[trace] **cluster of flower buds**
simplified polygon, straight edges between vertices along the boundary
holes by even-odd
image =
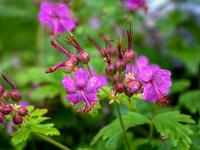
[[[108,39],[107,39],[104,37],[103,39],[106,44],[106,48],[103,48],[96,43],[91,37],[88,37],[89,42],[93,44],[99,51],[101,55],[106,63],[105,71],[108,76],[112,79],[113,83],[113,91],[115,91],[117,93],[123,93],[123,92],[128,96],[130,97],[137,93],[142,91],[142,85],[134,80],[134,77],[129,76],[125,77],[127,78],[123,77],[123,71],[124,73],[127,65],[128,64],[133,64],[135,61],[136,57],[136,53],[133,49],[132,51],[132,33],[131,30],[127,31],[128,43],[128,47],[125,49],[122,44],[123,43],[117,43],[116,49],[108,43]],[[128,79],[128,78],[130,78],[129,82]],[[134,91],[133,89],[134,87]]]
[[[21,95],[14,84],[10,81],[8,79],[5,75],[6,74],[2,74],[2,76],[6,83],[8,83],[12,89],[12,92],[9,93],[0,83],[0,123],[2,123],[6,120],[6,116],[9,115],[11,115],[13,119],[13,123],[17,125],[21,124],[23,121],[23,117],[27,115],[28,113],[28,112],[25,106],[20,106],[16,104],[10,104],[8,101],[10,97],[13,101],[18,102],[21,100]]]
[[[157,65],[152,65],[148,63],[148,59],[144,56],[140,56],[137,60],[136,53],[132,48],[133,37],[131,29],[127,31],[128,44],[127,48],[123,47],[122,43],[117,43],[116,49],[111,46],[108,47],[108,40],[103,39],[106,43],[106,48],[102,48],[101,46],[97,44],[95,40],[90,37],[88,37],[89,42],[93,44],[99,51],[101,55],[106,63],[105,71],[107,75],[112,79],[113,85],[113,95],[117,95],[117,93],[123,93],[129,97],[138,94],[142,94],[142,97],[150,102],[155,102],[159,101],[161,103],[169,103],[165,96],[168,94],[171,84],[170,71],[162,69]],[[115,51],[111,55],[111,51]]]

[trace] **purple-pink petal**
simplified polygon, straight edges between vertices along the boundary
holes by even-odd
[[[68,98],[66,99],[73,103],[73,105],[78,104],[81,100],[81,96],[79,92],[76,92],[72,93],[68,93],[66,98]]]
[[[66,76],[62,81],[63,88],[64,87],[67,91],[68,92],[72,92],[76,91],[75,83],[73,79],[69,76]]]
[[[63,26],[66,31],[70,31],[75,28],[75,22],[72,18],[66,17],[62,19],[59,20],[61,21],[59,21],[62,26]]]
[[[47,2],[43,2],[40,7],[42,13],[49,14],[47,15],[52,15],[53,5],[54,7],[53,3]]]
[[[93,92],[97,92],[98,90],[101,86],[101,82],[99,78],[95,76],[92,76],[88,81],[85,88],[85,91],[89,93]]]
[[[80,88],[84,88],[89,79],[89,75],[84,69],[80,68],[79,69],[75,71],[74,76],[74,78],[76,86]]]
[[[159,93],[158,92],[151,83],[148,83],[144,85],[144,90],[142,96],[142,98],[150,102],[154,102],[153,103],[157,101],[159,98]]]
[[[64,17],[69,16],[70,12],[68,7],[67,6],[67,5],[60,3],[56,4],[54,6],[54,11],[55,15],[59,16],[60,17]]]
[[[171,76],[170,78],[171,74],[170,71],[162,69],[161,69],[156,73],[155,74],[153,82],[156,87],[157,85],[157,89],[158,87],[160,91],[165,95],[167,95],[169,91],[172,84],[171,80]]]
[[[51,29],[53,34],[57,34],[67,32],[65,31],[70,31],[75,28],[75,23],[74,19],[72,19],[70,15],[70,11],[68,7],[68,6],[63,3],[59,3],[43,2],[41,5],[39,14],[38,15],[38,16],[40,23],[50,28]]]

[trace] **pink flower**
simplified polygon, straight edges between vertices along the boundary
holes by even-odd
[[[82,112],[86,111],[90,111],[92,109],[92,105],[96,103],[97,101],[97,93],[100,87],[102,87],[101,79],[97,76],[94,76],[90,77],[89,75],[84,69],[80,68],[81,69],[76,70],[74,74],[74,81],[70,76],[66,76],[63,80],[62,83],[67,92],[67,100],[69,100],[72,104],[73,105],[77,104],[81,102],[83,102],[87,105],[82,108]]]
[[[127,9],[131,11],[136,11],[141,8],[146,8],[145,0],[126,0],[124,4]]]
[[[150,65],[146,56],[140,56],[137,60],[135,65],[132,68],[133,73],[136,80],[141,82],[143,86],[143,92],[142,97],[150,102],[157,102],[158,100],[162,101],[163,99],[168,93],[170,89],[172,83],[171,80],[171,72],[167,70],[161,69],[160,68],[158,65]],[[130,72],[130,65],[128,65],[126,69],[127,72]]]
[[[66,32],[66,31],[70,31],[75,28],[75,23],[74,19],[70,16],[70,11],[68,7],[68,6],[63,3],[59,3],[43,2],[40,7],[40,11],[38,15],[38,16],[40,23],[50,28],[54,35]]]

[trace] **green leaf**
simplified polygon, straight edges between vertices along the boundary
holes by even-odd
[[[32,91],[31,95],[31,99],[33,100],[42,101],[40,100],[45,100],[46,98],[50,98],[50,99],[56,96],[57,94],[58,96],[60,92],[60,88],[57,87],[53,85],[45,85],[43,86],[42,86]]]
[[[35,110],[31,112],[30,116],[33,117],[42,116],[47,113],[47,109],[35,109]]]
[[[46,135],[47,136],[59,135],[60,134],[58,130],[55,128],[54,129],[54,124],[50,123],[46,124],[35,124],[31,125],[31,131],[34,132]]]
[[[91,142],[91,145],[93,145],[98,142],[96,141],[102,140],[106,142],[105,145],[106,149],[108,149],[113,150],[117,148],[117,143],[118,143],[122,133],[122,130],[118,119],[117,119],[113,121],[113,122],[106,126],[101,129],[98,133],[93,139]],[[146,117],[138,113],[132,112],[130,112],[126,115],[122,116],[124,123],[126,131],[128,128],[143,124],[147,123],[150,121]]]
[[[179,99],[179,106],[182,106],[188,109],[188,111],[189,109],[191,113],[195,113],[199,111],[200,113],[200,90],[192,90],[194,91],[189,91],[181,95]]]
[[[162,136],[169,136],[170,141],[171,141],[173,146],[178,147],[176,146],[180,146],[180,149],[189,149],[189,148],[191,144],[192,143],[190,138],[189,135],[193,134],[193,132],[187,124],[191,123],[191,124],[195,123],[193,119],[191,119],[191,116],[186,115],[182,114],[181,115],[179,111],[173,111],[169,112],[166,112],[159,114],[152,119],[152,121],[154,124],[156,128],[161,135]]]
[[[110,93],[111,89],[110,87],[104,87],[100,89],[97,95],[98,99],[112,99],[111,92]]]
[[[171,86],[170,94],[172,94],[182,92],[188,88],[191,84],[189,80],[185,79],[180,79],[182,80],[177,80],[173,81],[172,88]]]
[[[14,147],[18,147],[16,146],[20,144],[25,144],[28,139],[32,133],[36,133],[43,134],[47,136],[59,135],[60,134],[58,130],[55,128],[53,123],[41,123],[43,122],[48,119],[50,118],[42,116],[47,113],[47,109],[36,109],[34,111],[32,106],[31,106],[26,107],[28,108],[29,116],[28,114],[25,118],[24,116],[24,123],[20,126],[19,126],[18,130],[14,133],[11,141]]]
[[[119,102],[126,106],[129,110],[134,111],[136,106],[135,100],[132,98],[127,97],[125,94],[120,94],[118,99],[121,101]]]
[[[30,135],[31,131],[30,132],[29,128],[23,127],[21,127],[18,131],[14,133],[12,139],[11,138],[11,143],[15,146],[21,143],[22,143],[26,142]]]

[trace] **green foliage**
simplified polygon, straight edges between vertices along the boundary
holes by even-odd
[[[190,91],[189,91],[181,95],[179,99],[179,106],[184,106],[182,107],[186,108],[192,113],[200,112],[200,90],[192,90]]]
[[[164,136],[168,136],[173,146],[178,147],[180,147],[180,149],[185,149],[185,150],[189,149],[189,148],[192,143],[191,139],[190,139],[189,135],[193,134],[193,132],[187,124],[193,124],[194,122],[194,120],[190,118],[192,117],[187,115],[182,114],[181,115],[179,111],[172,111],[170,112],[166,112],[159,114],[152,119],[152,121],[154,124],[156,128],[161,135],[161,137]]]
[[[185,79],[179,79],[181,80],[176,80],[171,83],[173,83],[170,91],[170,94],[178,93],[182,92],[188,88],[191,84],[189,80]]]
[[[122,130],[118,119],[117,119],[113,121],[113,122],[106,126],[101,129],[98,133],[93,139],[91,142],[92,146],[93,145],[98,142],[97,141],[101,140],[105,141],[105,149],[113,150],[116,149],[120,138],[121,138],[122,134]],[[131,127],[138,126],[136,125],[141,125],[149,122],[149,121],[146,117],[134,112],[130,112],[126,115],[125,115],[122,117],[124,122],[125,128],[127,130]]]
[[[59,135],[60,134],[58,130],[55,128],[53,123],[42,123],[45,121],[50,118],[42,116],[47,113],[47,110],[45,109],[36,109],[34,110],[32,106],[28,106],[28,109],[29,115],[24,118],[24,123],[21,125],[19,127],[16,132],[15,131],[11,140],[12,143],[14,147],[17,147],[18,145],[25,144],[31,135],[35,133],[43,134],[47,136]]]

